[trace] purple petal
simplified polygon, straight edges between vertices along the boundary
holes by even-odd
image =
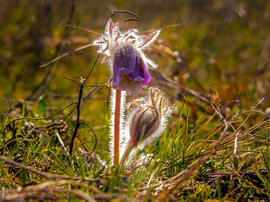
[[[142,87],[144,88],[149,86],[152,80],[148,73],[146,66],[143,60],[136,52],[132,45],[126,45],[116,51],[114,56],[113,71],[112,84],[113,88],[117,89],[118,90],[125,90],[130,95],[136,94],[138,92],[142,91]]]
[[[136,55],[134,50],[132,46],[130,45],[126,45],[128,46],[125,46],[116,51],[114,58],[113,69],[113,76],[112,78],[113,88],[116,88],[116,86],[120,86],[116,89],[123,90],[127,89],[126,88],[125,86],[116,85],[122,80],[123,76],[124,75],[133,72],[136,65]]]
[[[136,54],[133,47],[130,45],[128,45],[121,48],[116,51],[114,56],[113,71],[113,76],[117,75],[121,75],[126,74],[133,72],[136,65]]]
[[[118,70],[116,75],[122,75],[131,73],[133,72],[125,68],[122,68]]]
[[[144,87],[144,88],[149,86],[152,79],[149,75],[145,64],[142,58],[137,57],[136,69],[135,67],[134,72],[127,74],[127,75],[131,80],[136,81],[140,81],[141,86]]]

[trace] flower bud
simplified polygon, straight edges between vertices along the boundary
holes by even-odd
[[[160,137],[165,128],[168,117],[169,118],[171,110],[169,106],[169,101],[163,102],[163,98],[160,94],[160,91],[156,89],[150,89],[150,99],[149,103],[145,104],[140,101],[134,102],[130,105],[136,105],[140,107],[132,113],[130,117],[128,126],[130,139],[128,140],[125,151],[121,158],[120,165],[123,165],[128,157],[131,151],[137,147],[142,148],[147,144],[151,143],[154,140]]]

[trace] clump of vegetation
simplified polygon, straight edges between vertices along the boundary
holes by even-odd
[[[109,50],[115,54],[122,54],[125,61],[120,61],[121,56],[109,59],[109,66],[118,68],[111,70],[102,63],[91,42],[107,44],[108,40],[101,35],[106,18],[98,4],[84,5],[72,0],[68,8],[69,15],[59,12],[65,4],[61,1],[56,3],[46,2],[33,4],[19,3],[18,7],[9,2],[5,6],[11,11],[3,15],[0,44],[7,49],[0,51],[1,71],[1,86],[8,86],[0,92],[1,97],[0,175],[1,201],[54,201],[58,200],[85,201],[163,201],[224,200],[238,201],[259,200],[269,200],[270,187],[269,176],[269,108],[268,75],[270,62],[268,58],[270,40],[268,34],[270,28],[265,25],[270,15],[269,3],[265,2],[250,4],[243,2],[225,1],[183,2],[179,5],[164,2],[154,3],[142,1],[143,7],[131,2],[114,1],[114,5],[122,12],[114,12],[109,19],[117,20],[122,29],[136,28],[150,30],[144,32],[122,31],[128,33],[128,38],[116,35],[117,39],[126,40],[124,44]],[[119,105],[126,109],[116,111],[117,95],[112,99],[108,98],[119,90],[127,90],[128,96],[123,97]],[[135,70],[130,73],[132,65],[123,71],[120,66],[130,60],[134,60]],[[113,31],[117,25],[107,19],[107,33]],[[124,121],[118,121],[115,117],[118,112],[127,117]],[[131,13],[138,21],[138,13],[141,20],[139,23],[128,20]],[[120,136],[120,140],[109,143],[116,133]],[[140,43],[144,44],[153,43],[146,49],[141,49]],[[155,69],[151,68],[152,60],[159,66]],[[132,87],[130,82],[125,83],[128,78],[138,86]],[[120,10],[123,6],[133,12]],[[37,14],[31,14],[30,10],[36,10]],[[143,74],[137,73],[141,70],[137,67],[143,68]],[[131,135],[121,137],[124,132]],[[128,51],[133,53],[128,55],[123,54]],[[155,137],[153,142],[149,137]],[[149,12],[149,8],[156,12]],[[112,74],[118,74],[117,78]]]

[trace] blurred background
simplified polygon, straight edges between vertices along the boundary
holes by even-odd
[[[0,6],[0,107],[2,114],[7,110],[12,98],[13,102],[12,109],[25,103],[30,109],[35,109],[38,99],[44,99],[47,109],[46,113],[51,114],[51,111],[65,106],[72,101],[76,101],[79,89],[76,84],[63,78],[63,76],[74,80],[76,76],[85,78],[92,67],[97,56],[97,47],[90,47],[67,56],[42,68],[39,67],[64,54],[91,43],[99,36],[94,33],[102,33],[104,23],[113,11],[124,9],[135,13],[140,17],[140,22],[128,22],[123,29],[134,28],[138,29],[140,34],[148,34],[147,30],[153,30],[180,23],[181,25],[171,28],[163,29],[159,38],[147,53],[150,58],[158,64],[158,69],[150,72],[154,79],[152,85],[161,88],[172,102],[183,100],[182,94],[187,96],[188,100],[193,107],[195,115],[197,109],[205,110],[204,105],[208,105],[207,101],[209,92],[209,86],[213,86],[213,93],[221,99],[224,105],[237,101],[237,92],[233,81],[234,77],[240,97],[241,108],[246,110],[253,109],[261,98],[265,99],[258,107],[264,111],[269,105],[270,87],[269,77],[270,23],[270,2],[266,0],[250,1],[238,0],[192,0],[188,1],[180,0],[151,0],[131,1],[117,0],[113,1],[85,0],[11,0],[7,1],[1,0]],[[107,103],[108,89],[103,87],[94,92],[84,104],[83,116],[89,118],[89,114],[98,113],[97,108],[107,114]],[[97,84],[107,84],[110,77],[109,68],[99,59],[87,83],[92,85]],[[121,14],[119,18],[113,17],[114,21],[124,22],[122,21],[130,15]],[[104,124],[104,120],[94,119],[91,123],[99,125]],[[90,87],[85,89],[85,96],[94,89]],[[107,120],[109,115],[99,117]],[[77,27],[89,30],[87,31],[75,27]],[[32,116],[36,114],[27,114]]]

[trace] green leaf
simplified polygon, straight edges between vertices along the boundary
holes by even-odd
[[[0,133],[2,133],[2,129],[3,130],[6,123],[6,119],[8,118],[8,114],[10,110],[13,100],[12,100],[6,113],[3,120],[2,121],[1,128],[0,129]]]
[[[41,116],[45,116],[46,108],[46,102],[44,96],[40,96],[39,98],[38,105],[38,114]]]

